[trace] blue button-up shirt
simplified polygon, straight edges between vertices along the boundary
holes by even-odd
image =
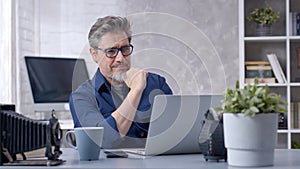
[[[145,139],[147,136],[153,100],[156,95],[163,94],[172,94],[172,91],[166,82],[165,78],[159,75],[152,73],[148,73],[146,87],[143,92],[137,110],[134,120],[126,136],[122,138],[119,133],[117,127],[115,120],[111,115],[117,108],[114,103],[111,91],[111,87],[110,85],[98,69],[92,80],[88,80],[78,87],[76,91],[72,92],[70,99],[70,108],[75,127],[88,126],[104,126],[104,133],[102,145],[103,148],[130,147],[143,147],[145,143]]]

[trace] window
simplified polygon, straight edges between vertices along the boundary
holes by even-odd
[[[10,103],[14,102],[14,97],[13,93],[14,91],[14,87],[12,83],[14,81],[14,77],[13,75],[14,71],[14,66],[12,54],[12,4],[12,0],[1,0],[0,3],[0,36],[1,34],[0,41],[0,78],[1,76],[0,83],[0,90],[1,88],[0,97],[0,103],[4,104],[6,103]]]

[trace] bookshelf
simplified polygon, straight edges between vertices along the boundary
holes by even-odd
[[[246,76],[246,71],[245,62],[254,61],[268,61],[267,55],[271,53],[275,54],[287,81],[279,84],[277,78],[275,83],[267,83],[271,90],[280,94],[284,100],[288,102],[287,108],[288,112],[281,117],[283,120],[278,131],[278,143],[277,148],[282,148],[293,149],[295,142],[300,145],[300,49],[300,35],[294,29],[296,22],[294,18],[292,18],[292,13],[300,13],[300,0],[239,0],[239,62],[240,60],[239,69],[239,81],[242,88],[245,84]],[[248,22],[247,17],[254,8],[266,7],[267,6],[271,6],[276,11],[280,12],[280,18],[279,22],[273,25],[273,31],[271,36],[257,36],[255,30],[256,24]],[[295,125],[297,119],[299,124]],[[296,112],[298,116],[295,116]],[[296,108],[294,107],[299,104]]]

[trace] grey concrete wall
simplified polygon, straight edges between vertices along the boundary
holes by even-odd
[[[133,23],[133,31],[137,35],[133,37],[136,48],[136,54],[133,58],[133,63],[138,66],[142,67],[165,74],[173,87],[174,92],[178,94],[193,94],[216,93],[222,93],[226,87],[234,83],[238,78],[238,1],[226,0],[207,1],[203,0],[174,0],[170,1],[162,0],[151,1],[143,0],[129,0],[125,5],[125,11]]]
[[[159,73],[165,76],[173,89],[175,94],[200,94],[215,93],[220,94],[228,87],[233,87],[238,76],[238,0],[215,0],[211,1],[205,0],[112,0],[108,1],[100,0],[31,0],[33,11],[31,9],[24,12],[19,12],[19,23],[18,32],[21,33],[28,30],[21,25],[28,24],[21,21],[24,19],[31,22],[30,30],[33,42],[30,50],[19,47],[19,63],[20,67],[17,82],[21,84],[18,90],[18,96],[19,111],[32,117],[33,107],[33,101],[28,80],[28,76],[24,68],[24,55],[30,55],[76,57],[86,58],[89,71],[92,77],[96,69],[96,66],[91,59],[88,52],[87,37],[88,30],[98,17],[102,17],[108,15],[118,15],[127,16],[132,23],[134,52],[132,56],[132,60],[133,66],[137,66],[147,70]],[[20,42],[20,46],[25,46],[26,42]],[[32,17],[36,19],[29,19]]]

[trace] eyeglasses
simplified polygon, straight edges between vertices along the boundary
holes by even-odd
[[[128,56],[132,53],[133,49],[133,45],[130,44],[130,45],[123,46],[119,48],[114,47],[105,49],[102,49],[98,47],[94,48],[95,50],[99,50],[103,51],[106,55],[106,57],[111,58],[115,58],[118,54],[119,51],[121,51],[121,52],[124,57]]]

